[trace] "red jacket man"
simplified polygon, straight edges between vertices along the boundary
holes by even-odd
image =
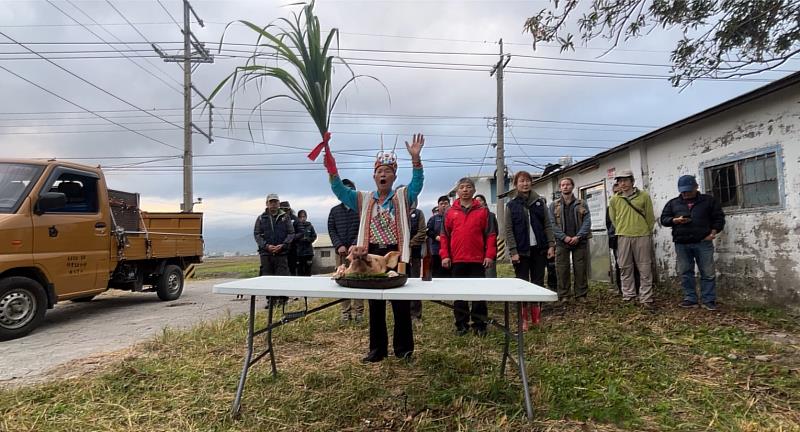
[[[468,178],[463,178],[458,181],[457,190],[458,198],[446,213],[440,240],[440,253],[443,268],[452,268],[452,276],[458,278],[485,278],[485,268],[490,267],[496,257],[496,242],[497,230],[490,221],[488,209],[482,205],[479,200],[474,199],[475,189],[474,182]],[[455,301],[454,306],[456,333],[464,336],[469,330],[470,315],[473,319],[472,327],[477,335],[482,336],[486,334],[487,305],[485,301],[473,301],[471,315],[467,301]]]
[[[480,204],[479,200],[472,198],[469,207],[462,207],[460,200],[456,200],[446,214],[443,230],[440,236],[440,255],[442,260],[449,259],[451,264],[464,263],[478,263],[483,265],[486,259],[492,260],[496,259],[496,232],[490,225],[489,210]]]

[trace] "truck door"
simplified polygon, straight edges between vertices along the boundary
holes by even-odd
[[[59,166],[49,177],[40,192],[59,192],[65,195],[67,204],[62,208],[49,210],[43,214],[33,216],[34,243],[34,262],[48,272],[55,286],[58,298],[73,297],[77,294],[94,291],[106,287],[108,278],[110,229],[107,222],[106,207],[100,203],[100,182],[97,174]]]

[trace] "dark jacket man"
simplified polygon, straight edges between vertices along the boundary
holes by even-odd
[[[444,214],[437,213],[431,217],[428,221],[427,226],[427,235],[430,240],[431,238],[431,254],[434,255],[439,256],[440,247],[440,243],[437,238],[442,230],[444,222]]]
[[[720,203],[712,196],[706,194],[698,193],[694,200],[686,200],[680,195],[672,199],[665,205],[660,218],[661,224],[666,227],[672,227],[672,236],[675,243],[683,244],[700,242],[714,230],[721,232],[725,225],[725,216]],[[675,224],[673,218],[683,216],[691,219],[691,223]]]
[[[357,212],[348,208],[345,204],[340,204],[333,207],[329,213],[328,224],[328,231],[334,250],[338,250],[341,246],[346,249],[355,244],[358,233],[359,225],[359,217]]]
[[[678,306],[686,308],[697,307],[700,302],[708,310],[717,310],[716,301],[716,272],[714,264],[714,240],[717,234],[723,230],[725,224],[724,213],[718,200],[709,195],[699,193],[695,177],[690,175],[682,175],[678,181],[679,196],[670,200],[664,207],[660,219],[663,226],[671,227],[676,255],[678,272],[681,277],[684,299]],[[695,277],[695,266],[700,270],[700,295],[698,299]]]
[[[291,220],[287,214],[281,210],[280,210],[273,216],[267,210],[259,216],[256,220],[254,228],[254,237],[258,247],[259,254],[264,255],[287,255],[290,244],[294,237],[294,229]],[[279,252],[275,253],[268,252],[267,245],[279,245],[281,244],[285,245]]]

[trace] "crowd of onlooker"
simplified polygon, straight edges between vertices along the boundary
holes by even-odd
[[[557,292],[561,303],[585,301],[588,293],[589,256],[588,241],[591,237],[591,213],[586,203],[574,195],[574,181],[566,176],[559,182],[559,196],[550,204],[532,189],[533,179],[529,172],[521,171],[512,176],[514,189],[507,196],[504,233],[499,233],[496,215],[489,210],[485,196],[475,193],[475,183],[469,178],[459,179],[454,196],[440,195],[429,219],[415,203],[409,212],[411,258],[408,269],[409,277],[421,277],[423,257],[429,257],[432,278],[463,277],[496,277],[497,240],[503,237],[516,276]],[[644,308],[653,309],[651,258],[652,241],[651,235],[655,219],[652,202],[646,192],[634,187],[633,173],[623,170],[615,180],[605,220],[615,273],[614,280],[625,302],[638,298]],[[318,236],[304,209],[294,213],[287,201],[281,201],[275,193],[267,196],[267,208],[256,220],[254,234],[261,257],[260,275],[310,276],[314,253],[313,244]],[[693,176],[683,176],[679,186],[682,196],[670,202],[662,213],[662,224],[685,232],[694,201],[707,202],[703,211],[707,220],[700,229],[703,241],[721,231],[724,225],[724,214],[708,195],[699,194]],[[681,306],[690,307],[701,303],[708,309],[716,309],[713,285],[713,263],[695,247],[677,246],[686,294]],[[359,217],[356,211],[341,203],[330,210],[327,226],[338,266],[345,263],[350,247],[355,245],[359,227]],[[486,316],[486,302],[473,302],[471,315],[465,302],[457,302],[456,309],[466,312],[456,318],[457,332],[468,332],[470,316]],[[364,313],[363,300],[354,299],[342,302],[341,320],[362,322]],[[702,295],[699,303],[688,280],[694,277],[694,261],[700,262]],[[539,313],[534,304],[523,309],[526,329]],[[418,320],[422,318],[422,301],[411,301],[411,317]],[[697,243],[698,239],[679,234],[675,244]],[[471,324],[479,334],[485,331],[485,323],[479,318]],[[355,191],[355,183],[345,178],[342,183]]]
[[[448,195],[440,196],[428,222],[417,203],[424,181],[421,153],[425,140],[421,133],[405,144],[412,163],[412,177],[407,186],[394,187],[398,167],[395,152],[378,152],[373,175],[375,190],[357,191],[354,182],[340,177],[334,158],[327,149],[324,166],[329,175],[331,190],[341,203],[330,210],[328,229],[339,266],[349,258],[362,261],[370,254],[386,257],[398,253],[409,277],[454,278],[495,278],[498,238],[504,239],[516,277],[544,287],[546,270],[548,286],[556,291],[561,304],[587,301],[590,262],[589,241],[592,236],[591,212],[587,203],[574,195],[575,181],[568,177],[560,178],[558,196],[550,203],[533,189],[533,179],[530,173],[521,170],[513,176],[513,187],[505,205],[503,232],[499,232],[497,218],[489,209],[485,197],[478,195],[472,178],[464,177],[457,182],[453,199]],[[679,196],[669,201],[660,215],[661,226],[671,227],[684,294],[680,307],[692,308],[701,304],[707,309],[716,311],[716,299],[713,240],[724,227],[724,214],[717,199],[699,192],[694,176],[684,175],[678,181]],[[631,303],[636,300],[647,310],[653,310],[652,233],[656,221],[652,201],[648,193],[635,187],[634,173],[624,169],[616,175],[613,193],[608,202],[606,222],[622,300]],[[261,259],[261,275],[309,275],[316,233],[302,209],[295,218],[287,202],[283,204],[275,193],[267,196],[267,210],[256,219],[254,233]],[[391,300],[394,322],[394,354],[399,358],[410,359],[414,350],[412,319],[422,319],[421,301]],[[369,300],[370,349],[363,361],[378,362],[388,356],[388,336],[386,322],[386,300]],[[487,331],[487,303],[483,301],[455,301],[453,305],[456,333],[462,335],[472,332],[482,337]],[[341,311],[342,321],[362,321],[364,308],[362,300],[343,300]],[[522,306],[522,330],[538,322],[540,311],[536,304]],[[695,284],[695,264],[701,272],[701,294],[698,300]]]

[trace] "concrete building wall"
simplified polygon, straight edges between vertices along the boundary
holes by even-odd
[[[667,201],[677,195],[677,178],[684,174],[696,175],[702,192],[709,186],[708,169],[762,155],[775,154],[779,204],[771,206],[758,206],[750,208],[726,207],[726,228],[715,243],[719,293],[722,298],[735,297],[759,303],[784,305],[796,310],[800,308],[800,178],[800,86],[795,86],[730,110],[694,125],[677,130],[647,145],[648,176],[657,216]],[[658,228],[655,237],[656,260],[660,273],[677,278],[674,250],[670,228]]]
[[[604,184],[609,197],[614,174],[624,169],[633,170],[637,186],[646,190],[651,194],[657,219],[668,200],[678,195],[677,178],[684,174],[696,175],[703,193],[710,184],[709,175],[714,170],[729,163],[742,177],[743,163],[751,158],[774,156],[776,181],[763,183],[765,190],[777,189],[778,204],[743,208],[739,205],[726,207],[726,228],[715,242],[719,294],[722,299],[733,298],[755,303],[777,305],[800,311],[800,180],[800,86],[795,85],[691,124],[597,160],[593,166],[567,169],[563,173],[534,185],[537,192],[551,200],[554,192],[558,191],[558,179],[567,176],[574,178],[577,196],[581,188],[594,184]],[[670,228],[656,226],[654,235],[657,276],[661,282],[672,282],[677,289],[677,277],[675,255]],[[748,196],[766,196],[767,192],[750,192]]]

